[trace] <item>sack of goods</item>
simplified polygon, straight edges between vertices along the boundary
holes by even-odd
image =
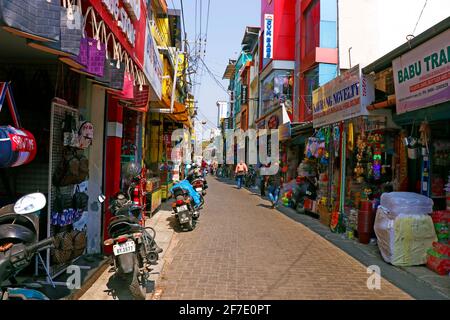
[[[378,246],[385,261],[397,266],[406,266],[421,265],[427,263],[427,251],[437,239],[431,215],[433,207],[433,201],[429,198],[420,194],[405,192],[392,192],[390,193],[384,193],[381,197],[381,203],[377,210],[374,228],[378,241]]]

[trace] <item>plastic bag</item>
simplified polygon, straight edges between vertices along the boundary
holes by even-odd
[[[389,211],[389,213],[395,216],[404,214],[411,215],[421,215],[428,214],[432,213],[433,209],[433,200],[425,196],[416,193],[408,192],[393,192],[389,193],[383,193],[381,197],[381,201],[380,205]]]

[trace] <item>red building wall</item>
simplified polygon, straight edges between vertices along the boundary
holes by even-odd
[[[274,29],[273,52],[273,60],[288,60],[293,61],[295,58],[295,0],[261,0],[261,26],[262,36],[260,40],[261,42],[263,40],[264,32],[264,14],[274,14]],[[260,52],[261,60],[263,55],[263,45],[261,45]],[[259,66],[263,67],[262,60]]]

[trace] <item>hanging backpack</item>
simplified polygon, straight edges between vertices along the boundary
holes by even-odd
[[[89,167],[88,159],[83,155],[79,153],[76,149],[70,148],[66,148],[64,152],[63,158],[53,174],[53,185],[58,187],[71,185],[78,184],[88,179]]]

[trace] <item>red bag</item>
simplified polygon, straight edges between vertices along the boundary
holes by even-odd
[[[140,71],[138,70],[137,69],[135,73],[136,77],[137,84],[138,85],[134,86],[134,98],[132,101],[133,109],[135,109],[138,111],[147,112],[148,110],[148,105],[150,97],[150,91],[149,85],[146,84],[145,78],[144,74]]]
[[[29,163],[35,158],[37,151],[36,141],[33,135],[28,131],[22,128],[21,129],[20,120],[12,93],[10,83],[0,82],[0,112],[5,100],[7,101],[9,108],[15,127],[9,125],[7,126],[0,126],[0,168],[15,167]]]

